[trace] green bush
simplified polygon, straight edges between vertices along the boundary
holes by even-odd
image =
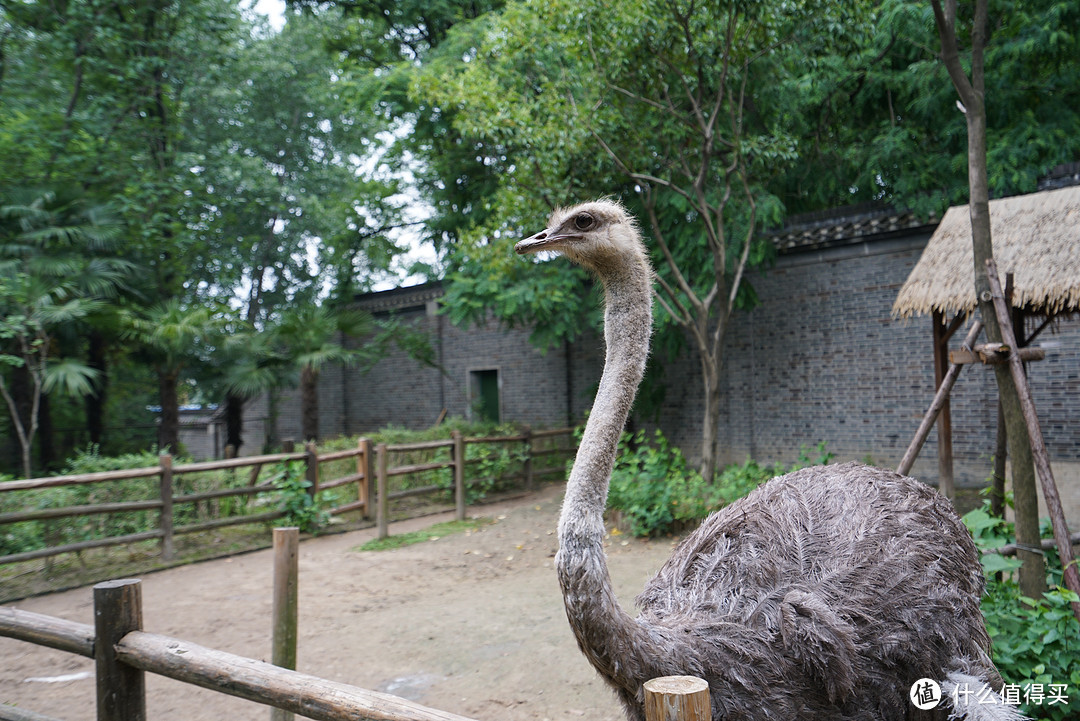
[[[1055,550],[1046,553],[1049,592],[1039,599],[1031,599],[1021,594],[1014,574],[1020,562],[992,551],[1016,540],[1013,525],[990,515],[988,500],[982,507],[966,514],[963,520],[970,530],[981,553],[982,564],[987,577],[987,591],[982,601],[982,609],[993,645],[993,657],[999,671],[1007,683],[1019,686],[1019,699],[1023,701],[1032,693],[1041,690],[1045,696],[1042,703],[1025,703],[1020,709],[1029,717],[1035,719],[1065,720],[1080,717],[1080,625],[1073,614],[1070,603],[1077,601],[1077,595],[1062,586],[1062,567]],[[1051,684],[1066,684],[1069,704],[1048,703]],[[1044,523],[1043,537],[1053,536]]]
[[[316,534],[329,522],[330,514],[322,508],[322,502],[315,500],[309,490],[313,484],[304,477],[303,463],[295,462],[281,464],[281,477],[274,485],[276,496],[285,515],[276,525],[281,526],[297,526],[301,532]]]
[[[718,473],[713,483],[706,483],[698,471],[689,467],[680,449],[672,445],[658,429],[649,440],[644,431],[622,436],[609,490],[608,509],[619,512],[630,533],[636,536],[652,536],[669,534],[698,523],[714,511],[742,497],[765,481],[788,470],[827,463],[831,458],[823,443],[818,446],[818,456],[811,459],[809,450],[803,446],[797,462],[789,469],[748,460],[744,464],[727,466]]]

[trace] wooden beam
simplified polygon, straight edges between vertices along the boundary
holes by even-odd
[[[1080,595],[1080,574],[1074,561],[1069,530],[1054,477],[1022,361],[1018,353],[1010,353],[1009,358],[1010,371],[1015,383],[1030,438],[1032,454],[1042,487],[1044,500],[1050,515],[1054,538],[1058,546],[1058,552],[1063,568],[1063,578],[1066,588]],[[1000,283],[997,266],[992,257],[986,261],[992,299],[1001,330],[1002,338],[1006,345],[1013,347],[1017,346],[1010,315]],[[1080,622],[1080,602],[1072,602],[1072,608],[1075,616]]]
[[[366,690],[279,667],[260,661],[206,648],[186,641],[142,631],[128,633],[116,646],[117,658],[129,666],[230,695],[279,708],[316,721],[472,721],[461,716],[427,707],[392,695]]]
[[[94,627],[89,625],[13,608],[0,608],[0,635],[90,658],[94,658]]]
[[[972,363],[997,364],[1009,362],[1010,347],[1003,343],[978,344],[970,349],[960,349],[949,352],[949,362],[953,364],[968,364]],[[1045,359],[1046,355],[1044,348],[1023,347],[1017,351],[1022,362],[1040,361]]]

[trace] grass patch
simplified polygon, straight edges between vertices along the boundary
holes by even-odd
[[[436,524],[426,529],[390,536],[384,539],[373,539],[353,549],[359,551],[381,551],[394,549],[428,541],[433,541],[446,536],[458,533],[475,531],[484,526],[492,524],[492,520],[487,518],[478,518],[462,521],[453,521]]]

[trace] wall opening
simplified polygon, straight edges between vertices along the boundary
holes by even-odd
[[[485,422],[500,423],[500,386],[499,371],[495,369],[484,369],[469,371],[470,408],[473,418]]]

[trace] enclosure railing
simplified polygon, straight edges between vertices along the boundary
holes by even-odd
[[[468,718],[431,708],[391,695],[359,688],[142,630],[141,581],[119,579],[94,586],[94,626],[14,609],[0,607],[0,635],[84,656],[95,661],[98,721],[146,721],[144,672],[149,672],[291,712],[312,719],[327,721],[474,721]]]
[[[0,635],[94,659],[98,721],[146,721],[145,671],[321,721],[474,721],[388,694],[366,690],[143,630],[141,581],[128,579],[100,583],[93,588],[94,626],[16,609],[0,608]],[[710,721],[708,683],[692,677],[668,677],[644,683],[646,721]],[[12,707],[0,706],[0,719],[53,721],[37,714]]]
[[[388,535],[389,501],[453,489],[458,519],[463,519],[469,489],[493,481],[491,475],[472,478],[466,469],[484,465],[491,455],[469,458],[468,447],[486,448],[503,444],[518,444],[519,469],[494,480],[519,481],[530,491],[538,477],[563,472],[564,465],[540,466],[538,460],[556,454],[566,457],[573,452],[571,428],[531,431],[509,436],[463,437],[456,431],[450,439],[404,444],[374,444],[368,438],[360,438],[355,448],[321,452],[310,442],[300,451],[176,465],[170,455],[161,455],[157,466],[92,473],[0,482],[0,508],[10,494],[66,487],[85,487],[141,479],[155,485],[150,498],[39,508],[25,508],[0,512],[0,534],[11,524],[150,511],[158,513],[156,528],[93,538],[0,555],[0,564],[8,564],[96,548],[158,540],[163,560],[175,557],[175,536],[239,525],[273,521],[287,514],[280,508],[252,513],[247,502],[243,513],[204,520],[198,512],[195,521],[177,525],[176,507],[187,503],[201,510],[226,499],[281,494],[281,482],[302,473],[308,495],[321,501],[330,515],[359,512],[367,519],[374,509],[380,538]],[[225,471],[231,478],[231,486],[189,492],[182,490],[184,477]],[[391,478],[420,475],[451,468],[452,481],[391,489]],[[328,478],[321,477],[320,465],[354,459],[346,474]],[[539,447],[547,439],[567,439],[564,444]],[[417,453],[433,453],[437,456],[442,456],[416,462]],[[263,472],[267,466],[276,470],[267,476]],[[389,461],[404,458],[395,466]],[[244,469],[247,477],[235,476]]]

